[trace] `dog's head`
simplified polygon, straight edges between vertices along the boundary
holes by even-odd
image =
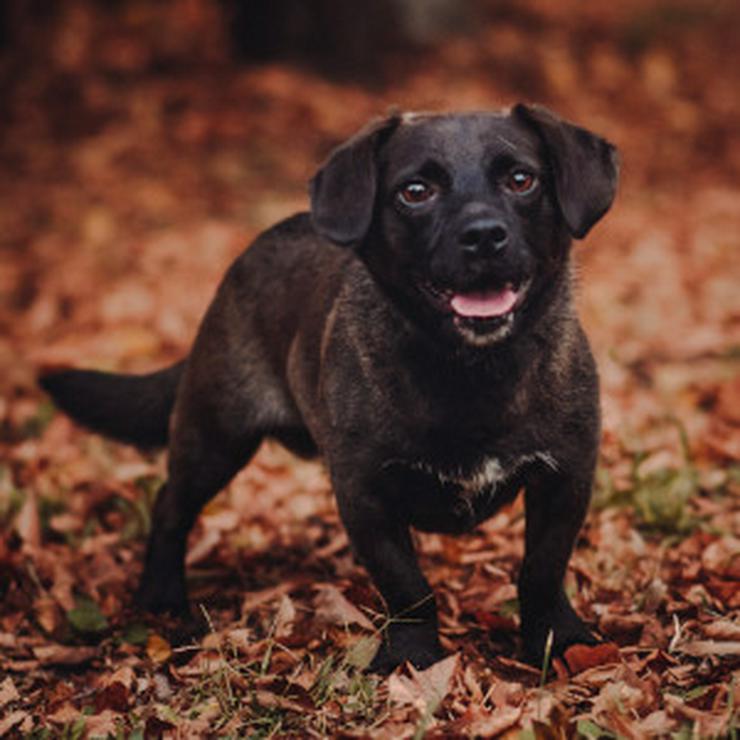
[[[553,296],[567,269],[570,240],[585,236],[612,204],[617,182],[616,152],[613,146],[595,134],[564,121],[543,108],[517,105],[508,113],[405,114],[372,123],[333,153],[311,182],[312,217],[317,232],[336,244],[355,247],[376,279],[412,320],[467,345],[488,346],[514,334],[528,315],[536,315]]]

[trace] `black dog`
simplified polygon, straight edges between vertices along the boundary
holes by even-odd
[[[207,313],[187,360],[148,376],[129,376],[71,370],[50,374],[40,380],[63,410],[94,430],[143,447],[169,444],[169,479],[158,495],[138,601],[146,610],[179,612],[187,608],[184,562],[186,538],[201,508],[246,464],[264,437],[274,437],[299,454],[323,453],[355,554],[366,565],[393,618],[371,668],[385,672],[407,659],[422,668],[441,657],[434,598],[415,557],[409,529],[454,533],[468,531],[526,488],[526,553],[519,578],[522,634],[528,658],[539,663],[552,630],[554,654],[594,639],[569,604],[562,585],[566,566],[588,506],[599,438],[598,383],[593,358],[572,304],[571,237],[583,237],[611,206],[617,182],[616,150],[603,139],[540,108],[519,105],[506,113],[398,115],[373,123],[335,151],[311,182],[311,214],[298,214],[264,233],[230,268]]]

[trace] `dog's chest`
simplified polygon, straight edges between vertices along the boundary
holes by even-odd
[[[537,464],[555,470],[558,466],[550,452],[536,451],[510,458],[486,456],[472,466],[459,468],[431,463],[427,461],[414,461],[409,467],[414,476],[404,488],[403,496],[412,525],[425,531],[456,533],[467,531],[490,516],[515,495],[521,483],[520,475],[529,466]]]
[[[422,461],[413,463],[412,467],[434,477],[442,486],[454,486],[465,494],[474,495],[481,493],[493,494],[501,485],[514,478],[516,474],[529,465],[535,463],[540,463],[553,470],[557,468],[556,462],[551,454],[545,451],[536,451],[531,453],[523,454],[507,460],[493,456],[486,456],[475,465],[469,468],[446,468]]]

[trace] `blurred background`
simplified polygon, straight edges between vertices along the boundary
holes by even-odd
[[[622,152],[622,182],[615,206],[574,253],[579,267],[579,308],[595,349],[603,383],[604,436],[595,506],[572,565],[579,582],[577,606],[604,635],[628,644],[673,646],[676,615],[712,621],[721,610],[740,610],[740,80],[740,4],[733,0],[629,0],[589,3],[578,0],[112,0],[7,0],[0,4],[0,632],[9,655],[27,667],[31,646],[49,637],[98,640],[96,611],[92,638],[74,623],[77,593],[112,621],[130,601],[148,520],[146,505],[164,473],[161,461],[80,431],[54,410],[34,385],[39,365],[63,364],[135,371],[151,370],[186,353],[200,318],[228,264],[258,232],[307,205],[306,183],[331,148],[387,109],[492,109],[520,101],[539,102],[612,140]],[[352,566],[322,472],[270,448],[209,509],[196,530],[188,563],[201,571],[195,592],[226,608],[224,619],[257,624],[243,594],[297,575],[342,584],[356,603],[378,606],[362,572]],[[427,536],[423,550],[441,597],[443,623],[459,636],[471,628],[467,613],[506,606],[515,593],[509,579],[521,557],[522,517],[515,508],[464,541]],[[480,643],[485,667],[493,655],[512,654],[516,626],[507,610],[503,634]],[[655,663],[655,681],[703,682],[706,671],[681,681]],[[291,591],[308,625],[310,590]],[[271,605],[260,602],[266,635],[274,617]],[[461,639],[450,647],[472,654],[479,642]],[[651,694],[639,685],[643,714],[653,710]],[[647,592],[655,595],[653,611],[642,609]]]

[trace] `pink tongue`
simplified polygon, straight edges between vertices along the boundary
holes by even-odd
[[[504,315],[513,307],[516,301],[517,294],[512,288],[507,286],[504,289],[453,295],[450,305],[457,314],[464,317],[486,318]]]

